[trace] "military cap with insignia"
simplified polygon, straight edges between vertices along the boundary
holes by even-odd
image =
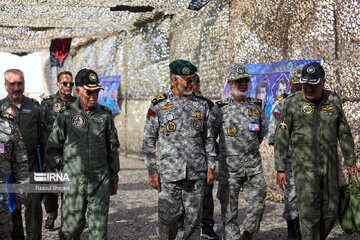
[[[103,88],[100,83],[98,76],[94,70],[88,69],[84,68],[86,69],[81,69],[77,74],[75,78],[75,83],[76,87],[83,87],[87,90],[94,91],[92,90],[103,89]]]
[[[192,75],[197,71],[197,67],[190,62],[185,60],[178,59],[170,63],[169,66],[171,73],[177,75]]]
[[[249,82],[252,76],[249,73],[247,67],[243,64],[238,63],[234,63],[229,67],[228,71],[227,80],[229,81],[233,81],[244,78],[248,78],[247,79]]]
[[[323,68],[320,63],[316,62],[312,62],[304,66],[304,67],[302,70],[300,83],[305,84],[315,85],[319,84],[320,80],[325,78],[325,72]]]

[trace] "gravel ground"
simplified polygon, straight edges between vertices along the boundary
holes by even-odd
[[[157,221],[157,192],[150,187],[147,181],[147,171],[144,162],[120,156],[120,160],[121,166],[119,187],[117,195],[111,197],[108,226],[108,239],[125,240],[134,240],[157,239],[156,231]],[[253,239],[279,240],[286,239],[286,223],[282,217],[283,204],[267,201],[265,210],[259,233],[257,233]],[[360,234],[348,235],[343,232],[339,224],[337,224],[327,239],[332,239],[351,240],[360,239]],[[215,196],[215,211],[214,215],[215,225],[215,230],[218,235],[222,235],[223,229],[221,225],[220,210],[220,205]],[[57,219],[54,230],[50,231],[43,228],[43,239],[58,239],[57,235],[60,223],[60,219]],[[239,217],[239,222],[241,222],[246,210],[244,198],[240,194],[239,208],[240,212]],[[87,226],[80,239],[88,239],[87,230]],[[181,232],[179,232],[177,239],[181,239]],[[217,189],[217,183],[216,181],[213,189]],[[46,217],[44,212],[44,222]]]

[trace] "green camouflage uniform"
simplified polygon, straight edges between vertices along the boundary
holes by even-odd
[[[275,139],[275,167],[277,171],[285,171],[288,149],[291,141],[292,147],[291,157],[296,189],[301,229],[302,239],[307,240],[323,240],[330,232],[337,218],[338,200],[339,170],[339,161],[337,149],[337,143],[339,139],[346,166],[350,166],[355,165],[354,144],[350,129],[343,111],[339,97],[333,92],[324,89],[321,102],[317,105],[306,99],[303,92],[298,93],[285,101],[280,117],[280,121]]]
[[[266,188],[266,183],[264,178],[259,146],[263,139],[266,133],[261,104],[261,100],[251,98],[247,98],[246,102],[242,104],[239,103],[232,97],[217,102],[212,109],[209,120],[213,123],[210,138],[214,140],[219,136],[219,184],[218,195],[221,205],[222,220],[225,230],[224,235],[224,239],[240,239],[240,231],[238,221],[238,201],[240,189],[242,187],[245,195],[245,199],[248,204],[247,212],[243,224],[244,230],[250,233],[254,233],[258,231],[265,206]],[[207,146],[208,159],[216,157],[216,152]]]
[[[149,174],[160,173],[161,189],[159,193],[158,208],[159,237],[161,240],[170,239],[175,239],[177,232],[177,222],[184,209],[185,213],[185,228],[183,238],[189,240],[196,239],[200,239],[200,232],[202,213],[202,208],[206,174],[208,168],[215,169],[215,161],[207,161],[205,154],[204,141],[208,129],[207,120],[209,113],[209,107],[207,103],[201,95],[197,94],[181,97],[176,97],[171,90],[168,92],[153,100],[148,111],[145,125],[143,143],[143,155]],[[158,143],[159,167],[156,163],[156,143]]]
[[[40,116],[42,129],[41,134],[44,142],[46,143],[50,134],[53,124],[59,113],[62,108],[69,105],[75,101],[76,97],[71,96],[65,101],[62,100],[58,91],[56,94],[45,97],[41,103],[40,110],[41,108],[41,114]],[[45,209],[48,215],[47,217],[55,220],[57,216],[58,202],[57,198],[54,194],[50,193],[51,194],[44,194],[43,198]]]
[[[40,172],[40,169],[37,154],[37,147],[42,145],[40,135],[40,105],[36,100],[23,96],[23,99],[20,108],[12,104],[8,96],[0,101],[0,110],[4,112],[8,113],[14,117],[14,121],[18,124],[27,152],[28,160],[28,168],[30,173],[35,172]],[[25,207],[26,239],[33,240],[41,239],[42,216],[41,201],[41,193],[27,193],[25,199]],[[24,239],[21,215],[21,209],[17,209],[12,213],[14,225],[13,234],[14,239]]]
[[[0,117],[0,184],[4,184],[9,178],[11,174],[14,179],[14,183],[20,184],[27,183],[29,179],[28,165],[28,161],[26,153],[26,149],[19,131],[17,124],[12,121],[13,117],[3,112]],[[0,193],[0,233],[1,239],[7,240],[11,240],[11,235],[13,224],[11,218],[11,214],[9,210],[8,200],[6,194],[7,193]],[[19,197],[23,197],[23,195],[19,193],[15,193]]]
[[[98,104],[91,110],[89,114],[82,110],[78,99],[68,107],[62,110],[54,124],[53,129],[48,140],[45,156],[49,164],[52,171],[59,169],[64,173],[69,174],[70,180],[70,191],[63,192],[62,205],[62,232],[66,239],[79,239],[86,223],[85,215],[87,210],[88,215],[89,229],[89,238],[94,240],[107,239],[107,225],[110,194],[109,189],[111,184],[118,184],[119,158],[118,152],[119,142],[111,111],[107,108]]]

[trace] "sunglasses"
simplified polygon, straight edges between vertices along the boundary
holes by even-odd
[[[71,88],[72,86],[73,88],[74,84],[73,82],[68,83],[70,82],[62,82],[63,86],[67,87],[69,84]]]
[[[86,90],[86,94],[89,96],[90,96],[94,93],[99,93],[100,89],[95,89],[97,90]]]

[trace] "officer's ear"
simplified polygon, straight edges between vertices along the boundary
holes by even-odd
[[[76,87],[75,90],[75,91],[78,97],[79,96],[80,96],[81,89],[80,89]]]

